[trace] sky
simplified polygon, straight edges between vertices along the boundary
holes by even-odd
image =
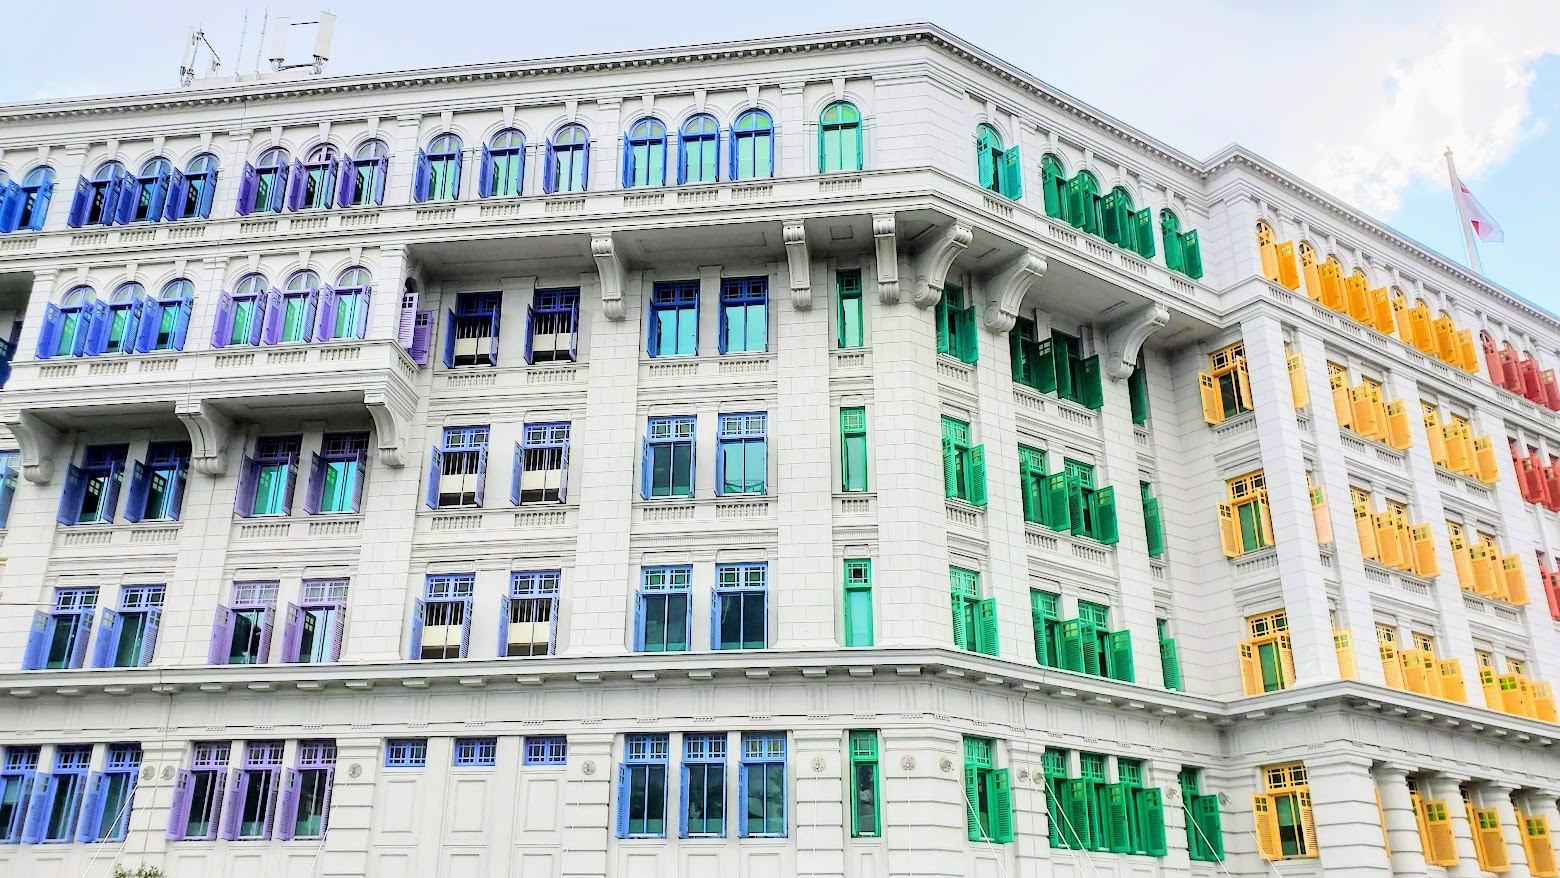
[[[793,0],[772,4],[660,4],[614,0],[556,3],[437,0],[437,15],[412,0],[327,0],[338,18],[329,73],[349,73],[650,47],[908,20],[929,20],[1101,110],[1194,157],[1203,158],[1235,141],[1457,262],[1467,262],[1442,153],[1452,147],[1460,176],[1505,231],[1505,243],[1484,243],[1479,251],[1487,277],[1553,312],[1560,313],[1560,291],[1546,243],[1560,214],[1560,0],[1326,0],[1273,4],[1209,0],[996,3],[828,0]],[[203,26],[229,72],[254,70],[264,16],[313,19],[321,6],[309,0],[260,0],[246,7],[206,0],[59,0],[15,5],[5,15],[8,34],[56,34],[53,40],[10,40],[0,58],[0,102],[174,87],[188,25]]]

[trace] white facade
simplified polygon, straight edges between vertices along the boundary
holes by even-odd
[[[1125,127],[935,27],[908,25],[676,49],[374,75],[196,84],[188,90],[0,106],[0,169],[16,180],[47,163],[58,181],[41,230],[0,234],[0,311],[21,325],[0,411],[20,472],[6,522],[0,588],[0,749],[36,753],[40,773],[83,744],[101,772],[115,743],[141,747],[123,840],[39,842],[0,843],[0,872],[105,875],[112,862],[184,875],[593,876],[1481,875],[1458,784],[1499,817],[1512,876],[1548,874],[1523,845],[1514,810],[1560,824],[1560,727],[1482,706],[1476,650],[1538,682],[1560,679],[1560,644],[1533,556],[1560,550],[1560,518],[1523,498],[1502,434],[1545,455],[1560,447],[1557,415],[1265,280],[1254,228],[1260,220],[1475,330],[1560,362],[1560,322],[1237,148],[1200,162]],[[281,766],[305,771],[300,742],[335,742],[327,831],[309,840],[169,839],[170,807],[201,742],[227,742],[232,784],[251,741],[283,741]],[[1164,790],[1164,856],[1051,846],[1043,767],[1046,750],[1105,757],[1107,781],[1142,759],[1142,787]],[[362,338],[214,347],[221,298],[257,272],[279,290],[302,269],[329,283],[354,266],[373,276]],[[126,281],[154,294],[180,277],[194,286],[183,350],[36,358],[47,309],[83,285],[105,301]],[[1154,211],[1201,235],[1200,280],[1047,217],[1039,158],[1047,152]],[[237,214],[243,167],[277,145],[299,159],[324,142],[348,154],[374,137],[389,147],[383,205]],[[132,170],[161,155],[179,169],[207,152],[220,160],[210,219],[70,225],[74,181],[114,159]],[[191,445],[179,520],[128,522],[130,470],[112,522],[61,524],[62,495],[91,448],[122,445],[126,468],[169,441]],[[1025,523],[1019,445],[1094,467],[1095,486],[1114,486],[1118,544]],[[1060,619],[1099,603],[1131,641],[1134,682],[1043,666],[1037,657],[1031,589],[1060,594]],[[675,132],[701,112],[719,122],[718,183],[624,187],[624,135],[645,116]],[[1015,384],[1008,337],[1018,319],[1075,336],[1106,373],[1097,410]],[[1412,576],[1363,559],[1350,488],[1407,504],[1410,522],[1432,524],[1440,576]],[[1314,820],[1305,855],[1264,862],[1252,829],[1265,766],[1304,762]],[[1376,625],[1434,636],[1436,655],[1465,667],[1469,704],[1390,688],[1369,644]],[[1400,452],[1340,430],[1329,401],[1327,362],[1373,378],[1409,409],[1413,443]],[[724,838],[680,838],[685,735],[727,732]],[[620,837],[618,811],[629,735],[667,735],[664,838]],[[347,580],[339,662],[285,662],[281,617],[318,580]],[[106,610],[139,585],[164,585],[159,634],[146,668],[92,667]],[[501,657],[500,608],[518,571],[561,574],[549,655]],[[1460,590],[1447,520],[1496,536],[1501,554],[1523,557],[1530,604],[1491,600]],[[742,732],[784,735],[783,834],[743,837]],[[97,590],[83,666],[25,671],[35,612],[50,612],[61,589]],[[714,649],[718,566],[766,564],[763,649]],[[964,739],[986,738],[1011,781],[1012,841],[969,840]],[[483,503],[429,509],[429,468],[450,427],[488,427]],[[241,583],[272,582],[270,647],[257,665],[214,664],[213,629]],[[528,424],[570,424],[564,500],[511,503],[516,448]],[[691,567],[686,651],[638,650],[644,569]],[[1437,467],[1415,400],[1467,417],[1474,435],[1494,437],[1500,478],[1490,485]],[[327,434],[368,434],[359,512],[309,513],[310,474]],[[642,497],[649,420],[694,416],[693,496]],[[766,413],[763,493],[716,494],[719,415]],[[1276,546],[1226,558],[1216,512],[1231,478],[1262,470]],[[1237,654],[1252,615],[1286,612],[1294,678],[1276,691],[1246,696]],[[289,515],[234,515],[261,438],[299,436]],[[472,574],[465,658],[416,659],[442,635],[417,622],[429,576]],[[464,293],[498,297],[497,364],[443,365],[440,354]],[[574,359],[527,364],[528,309],[554,289],[579,290]],[[1253,410],[1209,427],[1198,398],[1209,353],[1243,342]],[[697,356],[649,355],[657,283],[697,282]],[[760,278],[767,290],[763,351],[721,353],[723,281]],[[995,600],[995,656],[954,648],[949,568],[978,572],[980,598]],[[961,420],[984,452],[985,504],[946,497],[942,418]],[[1189,767],[1219,803],[1223,863],[1190,859],[1178,774]],[[819,116],[838,100],[860,109],[862,170],[819,173]],[[852,833],[851,731],[876,732],[881,833]],[[731,180],[732,122],[757,107],[774,121],[773,176]],[[460,135],[465,163],[453,199],[415,202],[420,152],[443,132]],[[520,196],[483,197],[482,146],[511,127],[526,136]],[[982,123],[1020,150],[1021,197],[981,188],[973,138]],[[550,193],[548,138],[572,122],[590,132],[586,190]],[[974,363],[939,353],[936,303],[950,285],[976,307]],[[1449,807],[1457,864],[1427,865],[1408,781]],[[846,646],[845,560],[871,559],[872,646]],[[865,409],[868,491],[844,491],[840,409]],[[418,367],[401,343],[402,289],[434,314],[430,365]],[[840,276],[861,275],[863,344],[841,347]],[[523,764],[525,738],[566,736],[564,765]],[[496,739],[492,766],[455,766],[456,739]],[[425,768],[388,766],[387,741],[427,739]],[[1151,558],[1139,482],[1158,497],[1165,552]],[[1134,426],[1128,384],[1141,345],[1150,417]],[[1184,692],[1165,688],[1157,619],[1174,640]],[[1356,633],[1358,680],[1341,676],[1334,630]],[[1326,490],[1333,539],[1320,541],[1306,475]],[[1296,411],[1286,370],[1301,353],[1313,403]]]

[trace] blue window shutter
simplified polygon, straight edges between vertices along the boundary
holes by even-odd
[[[547,194],[551,194],[556,191],[557,186],[558,162],[554,146],[549,142],[545,149],[543,191]]]
[[[728,316],[728,308],[723,298],[719,303],[718,330],[717,341],[718,353],[722,355],[727,354]]]
[[[615,832],[617,838],[626,838],[628,834],[629,788],[628,778],[629,768],[625,765],[619,765],[617,791],[616,825]]]
[[[42,841],[48,820],[48,804],[52,801],[56,783],[55,778],[48,774],[40,773],[35,775],[32,797],[28,804],[21,836],[22,843],[38,843]]]
[[[91,772],[86,777],[75,840],[83,843],[96,841],[99,834],[104,803],[102,796],[103,776],[101,772]]]
[[[367,471],[367,450],[362,450],[357,453],[355,465],[354,486],[354,494],[350,510],[353,514],[362,510],[362,500]]]
[[[132,465],[132,472],[125,512],[125,520],[132,523],[140,522],[144,516],[145,506],[149,490],[150,471],[142,461],[135,461]]]
[[[676,136],[677,148],[677,162],[676,181],[678,185],[682,185],[686,183],[687,179],[687,167],[686,144],[685,140],[680,136]]]
[[[473,599],[469,597],[464,600],[461,642],[459,657],[466,658],[469,654],[469,639],[473,610]]]
[[[122,620],[120,614],[112,609],[104,608],[101,612],[101,621],[99,625],[92,666],[98,668],[112,667],[117,649]]]
[[[47,653],[48,645],[52,637],[54,622],[53,615],[43,611],[35,611],[30,629],[22,665],[22,670],[35,670],[42,669]]]
[[[516,443],[512,471],[511,501],[513,505],[520,505],[521,482],[523,473],[523,450],[520,443]]]
[[[276,344],[280,339],[286,312],[286,298],[280,290],[271,289],[264,299],[263,318],[259,313],[252,325],[257,323],[262,326],[259,341],[267,345]],[[256,312],[261,310],[257,301]]]
[[[562,457],[560,467],[559,496],[559,502],[566,502],[567,497],[569,462],[569,446],[566,442],[563,447]],[[4,521],[1,517],[0,521]]]
[[[712,596],[709,629],[710,635],[708,648],[712,650],[720,649],[719,623],[722,607],[726,596],[718,592]]]
[[[430,461],[428,473],[426,504],[429,508],[435,509],[439,508],[439,493],[440,477],[442,473],[442,460],[443,448],[435,446],[430,452]]]
[[[257,464],[252,457],[246,456],[242,460],[235,497],[235,512],[241,517],[247,518],[253,514],[258,486]]]
[[[647,500],[652,498],[652,448],[647,436],[642,441],[641,482],[641,498]]]
[[[685,763],[681,769],[679,825],[678,838],[687,838],[689,834],[689,821],[688,817],[690,796],[691,774],[690,767]]]
[[[78,627],[78,633],[74,640],[68,666],[73,669],[79,669],[86,665],[88,645],[93,625],[93,617],[89,611],[73,613],[75,620],[74,624]]]
[[[579,191],[588,191],[589,187],[590,163],[590,143],[587,141],[580,149],[579,159],[583,164],[581,175],[581,186]]]
[[[243,216],[249,215],[258,207],[255,203],[258,193],[258,172],[252,164],[246,162],[239,184],[235,210],[238,215]],[[214,178],[207,183],[207,191],[214,189]],[[209,217],[209,208],[202,216]]]
[[[461,196],[461,187],[463,167],[464,150],[459,150],[454,155],[454,177],[453,181],[454,199],[458,201]]]
[[[313,339],[317,341],[326,341],[335,338],[335,326],[339,297],[329,285],[325,285],[318,292],[318,296],[311,296],[311,303],[316,303],[312,331]]]
[[[691,355],[698,356],[699,340],[700,334],[698,330],[700,323],[699,319],[702,296],[702,290],[696,286],[695,290],[693,316],[695,329],[695,340],[694,349]]]
[[[413,200],[420,203],[427,200],[431,169],[426,150],[418,149],[414,170],[412,189]]]
[[[412,621],[410,633],[408,659],[415,660],[421,658],[423,629],[426,617],[426,605],[424,600],[416,599],[413,606]]]
[[[624,135],[623,139],[622,188],[631,188],[633,184],[633,145],[628,136]]]
[[[714,487],[716,495],[720,496],[724,494],[724,486],[725,482],[724,475],[725,449],[726,443],[717,439],[717,444],[715,470],[715,483]]]
[[[81,319],[82,329],[78,329],[75,339],[77,356],[98,356],[106,350],[107,340],[113,321],[113,314],[106,303],[98,299],[83,309]]]
[[[13,181],[8,181],[0,185],[0,234],[15,232],[19,226],[21,212],[26,200],[26,196],[19,185]]]
[[[161,608],[153,608],[146,611],[146,621],[143,633],[141,652],[139,658],[139,666],[144,667],[149,666],[153,658],[160,624]]]
[[[508,638],[511,608],[511,598],[506,595],[501,597],[499,615],[497,650],[496,655],[505,658],[508,654]]]
[[[321,207],[328,209],[334,206],[336,193],[337,173],[339,163],[333,161],[326,164],[322,174],[322,188]]]
[[[306,490],[306,494],[304,502],[304,510],[306,514],[315,515],[319,513],[321,504],[326,471],[326,467],[319,453],[311,453],[311,468]]]
[[[636,652],[643,652],[645,648],[645,640],[646,608],[645,595],[642,589],[636,589],[635,596],[633,626],[633,642],[632,649]]]
[[[335,184],[332,188],[336,206],[341,207],[353,206],[357,203],[354,198],[356,190],[355,185],[357,177],[357,166],[352,159],[343,157],[335,166]],[[363,201],[366,202],[370,193],[365,192]]]
[[[738,765],[738,796],[735,808],[738,824],[738,838],[748,838],[748,782],[749,766],[745,763]]]
[[[172,181],[172,175],[178,173],[177,171],[162,171],[157,177],[153,184],[154,188],[149,202],[147,221],[156,222],[164,218]]]
[[[445,345],[443,360],[446,368],[453,368],[454,351],[456,332],[456,324],[455,313],[453,309],[447,311],[447,319]]]
[[[143,299],[132,310],[132,320],[134,331],[134,342],[128,347],[131,352],[149,352],[155,348],[162,315],[163,304],[155,299]],[[132,328],[127,326],[127,334]]]
[[[268,204],[264,206],[266,211],[276,213],[283,211],[286,196],[289,190],[288,180],[292,179],[291,165],[284,164],[276,168],[275,184],[270,190]]]
[[[52,304],[46,304],[44,311],[42,325],[39,332],[36,350],[36,358],[41,360],[53,357],[58,347],[60,329],[62,321],[62,314],[59,308]]]
[[[282,499],[282,515],[290,515],[292,511],[292,506],[300,463],[296,454],[286,466],[287,480]]]
[[[213,326],[211,346],[218,349],[225,347],[229,341],[231,337],[234,305],[231,296],[223,291],[219,296]],[[183,323],[186,330],[189,322],[190,303],[187,299],[185,303]],[[182,351],[182,343],[175,346]]]
[[[85,224],[92,204],[94,194],[93,187],[86,177],[82,176],[78,180],[75,190],[70,210],[67,216],[67,225],[72,228],[79,228]]]
[[[254,301],[252,314],[249,325],[249,335],[247,342],[251,345],[258,345],[266,335],[265,328],[267,317],[270,312],[273,298],[280,298],[280,292],[273,290],[259,293]],[[280,320],[276,327],[280,328]]]
[[[578,301],[571,306],[569,313],[571,330],[570,333],[570,362],[578,362],[578,357],[577,352],[579,337],[580,320]]]
[[[497,360],[498,348],[500,337],[500,312],[496,310],[490,315],[489,340],[489,347],[490,365],[497,365]]]
[[[388,157],[381,157],[376,160],[376,169],[373,182],[374,187],[373,196],[373,202],[377,205],[383,205],[388,169]]]
[[[69,526],[77,523],[86,482],[85,476],[80,468],[73,464],[68,466],[63,486],[57,520],[60,524]]]
[[[739,179],[738,171],[739,167],[738,156],[742,143],[734,129],[727,128],[727,133],[729,172],[728,179],[735,181]]]
[[[42,231],[54,187],[54,181],[48,180],[40,185],[34,200],[34,206],[25,229],[32,231]]]
[[[479,169],[478,190],[478,196],[482,198],[489,197],[492,193],[493,164],[491,150],[487,145],[482,145]]]
[[[523,354],[526,364],[533,364],[533,336],[536,327],[535,320],[535,312],[534,307],[527,305],[527,311],[525,337]]]
[[[649,309],[649,318],[647,322],[646,350],[647,356],[654,358],[658,356],[658,326],[661,315],[661,311],[652,305]]]
[[[488,456],[488,447],[484,445],[479,449],[478,457],[477,481],[474,492],[476,506],[481,507],[484,501],[486,472]]]
[[[366,339],[366,334],[369,310],[371,299],[371,287],[365,287],[357,295],[357,309],[355,313],[356,319],[354,337],[358,339]]]
[[[197,208],[198,216],[203,219],[209,219],[214,201],[218,176],[218,172],[214,170],[204,173],[205,182],[200,193],[200,198]]]
[[[104,520],[111,523],[117,510],[119,496],[123,480],[124,468],[124,460],[117,460],[113,464],[107,478],[107,494],[104,506]]]
[[[555,594],[550,600],[549,613],[549,636],[547,654],[551,655],[556,654],[558,643],[557,633],[561,608],[560,597]]]
[[[142,184],[138,178],[129,175],[119,178],[112,206],[105,203],[105,213],[104,224],[114,223],[128,224],[132,221],[141,196]]]

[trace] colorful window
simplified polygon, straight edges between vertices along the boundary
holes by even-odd
[[[691,624],[691,603],[690,596],[692,568],[688,566],[645,567],[641,574],[641,586],[636,595],[634,650],[640,652],[675,652],[689,649],[689,632]]]
[[[853,103],[838,101],[827,106],[821,115],[819,125],[819,172],[824,173],[843,171],[858,171],[862,169],[863,161],[861,115]]]

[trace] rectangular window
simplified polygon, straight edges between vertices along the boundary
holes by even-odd
[[[218,606],[208,658],[211,664],[243,665],[264,663],[268,661],[273,628],[278,582],[234,582],[231,606]]]
[[[1067,530],[1073,535],[1087,537],[1107,545],[1114,545],[1119,539],[1113,487],[1095,488],[1096,475],[1094,465],[1067,458],[1059,481],[1047,481],[1047,512],[1055,513],[1054,524],[1062,524],[1061,508],[1065,500]],[[1055,489],[1060,489],[1061,495],[1057,496]]]
[[[196,742],[190,769],[179,773],[175,781],[173,802],[170,811],[168,835],[172,838],[187,839],[216,839],[218,832],[218,822],[223,810],[231,750],[230,742]]]
[[[10,451],[0,451],[0,528],[4,528],[7,524],[18,481],[20,453],[11,449]],[[0,387],[3,387],[5,371],[0,367]]]
[[[1243,343],[1238,343],[1214,352],[1209,357],[1210,371],[1199,375],[1205,420],[1210,424],[1217,424],[1228,418],[1251,411],[1254,406]]]
[[[522,442],[517,444],[511,498],[515,505],[534,503],[564,502],[566,498],[569,454],[570,423],[527,424],[524,428]]]
[[[1060,595],[1036,589],[1030,589],[1033,633],[1038,664],[1043,667],[1062,668],[1064,664]]]
[[[283,343],[310,341],[313,333],[319,298],[319,290],[315,289],[301,292],[290,292],[282,296],[281,301],[280,329],[277,341]]]
[[[154,654],[157,637],[161,622],[161,613],[166,587],[159,585],[137,586],[126,586],[121,589],[119,611],[104,609],[102,623],[95,648],[93,667],[143,667],[149,665]]]
[[[965,363],[974,364],[978,358],[975,305],[965,306],[963,293],[959,287],[950,284],[945,286],[936,308],[935,316],[938,336],[938,353],[948,355]]]
[[[841,450],[841,491],[846,492],[864,492],[868,490],[868,457],[866,416],[864,407],[845,407],[840,409]]]
[[[1287,688],[1293,684],[1295,676],[1290,640],[1287,630],[1287,614],[1279,611],[1250,617],[1247,621],[1250,638],[1239,643],[1239,655],[1244,692],[1249,696]]]
[[[427,739],[390,739],[386,741],[385,758],[385,767],[390,768],[421,768],[426,766],[427,758]]]
[[[1302,762],[1277,766],[1269,766],[1262,769],[1265,793],[1253,797],[1257,838],[1261,855],[1267,860],[1317,857],[1315,828],[1305,767]]]
[[[1259,470],[1227,481],[1227,499],[1218,508],[1223,549],[1226,557],[1236,557],[1271,546],[1273,542],[1273,532],[1263,472]]]
[[[722,281],[720,308],[720,354],[767,351],[767,278],[744,278],[740,279],[726,279]]]
[[[191,445],[187,442],[162,442],[149,444],[145,462],[134,462],[125,511],[125,518],[130,522],[179,520],[191,455]]]
[[[848,647],[864,647],[874,645],[874,626],[873,621],[871,559],[845,559],[844,564],[844,645]]]
[[[84,667],[88,642],[91,636],[93,616],[97,604],[98,590],[94,588],[55,588],[52,611],[35,611],[24,656],[23,670],[56,669],[74,669]]]
[[[454,746],[453,767],[496,767],[496,737],[481,737],[479,738],[456,738]]]
[[[42,784],[45,806],[43,833],[37,842],[68,842],[72,840],[82,803],[92,751],[91,745],[61,746],[56,749],[54,771]]]
[[[620,838],[664,838],[666,833],[666,794],[669,747],[668,736],[663,734],[636,734],[625,736],[624,763],[619,767],[616,835]]]
[[[256,295],[233,297],[230,302],[230,331],[223,341],[224,345],[258,345],[260,342],[267,302],[270,295],[264,293]],[[219,315],[218,329],[224,319]]]
[[[712,648],[724,650],[764,648],[767,644],[767,565],[763,563],[718,565],[716,569],[717,581],[713,596],[711,636]]]
[[[72,464],[67,469],[57,521],[64,525],[99,523],[112,523],[118,506],[118,501],[128,449],[128,445],[100,445],[86,447],[81,466]]]
[[[431,508],[477,508],[483,505],[488,454],[489,428],[485,426],[470,427],[447,427],[444,432],[444,444],[431,450],[427,504]]]
[[[552,655],[556,648],[556,634],[559,611],[560,571],[518,572],[512,573],[510,593],[503,600],[500,611],[498,655],[511,657]]]
[[[0,771],[0,844],[15,844],[21,840],[27,811],[36,778],[41,749],[37,746],[5,747],[3,767]]]
[[[445,342],[444,363],[447,368],[470,365],[496,365],[501,317],[501,293],[468,293],[457,295],[455,307],[449,311]]]
[[[322,838],[326,835],[336,753],[334,741],[300,741],[298,749],[298,767],[284,775],[277,834],[280,839],[309,839]]]
[[[262,516],[286,516],[291,514],[292,504],[298,473],[302,437],[295,435],[259,438],[253,457],[246,456],[243,462],[235,502],[235,508],[239,517]]]
[[[527,736],[524,740],[524,764],[530,766],[561,766],[567,763],[567,739],[563,736]]]
[[[1131,682],[1136,681],[1130,635],[1127,631],[1110,631],[1109,608],[1101,604],[1079,600],[1078,605],[1078,618],[1061,622],[1062,668],[1069,670]]]
[[[366,335],[370,291],[367,285],[321,289],[320,309],[316,317],[315,339],[319,341],[326,341],[338,339],[360,339]]]
[[[354,513],[360,512],[366,469],[369,437],[367,433],[327,433],[322,438],[321,451],[313,456],[305,510],[309,514]]]
[[[142,758],[141,747],[136,744],[110,744],[108,749],[103,770],[100,774],[89,776],[82,813],[76,835],[77,841],[119,841],[125,838],[130,818],[131,803]]]
[[[761,413],[720,415],[718,421],[716,473],[717,495],[748,494],[766,494],[767,472],[767,416]]]
[[[1202,794],[1200,787],[1201,770],[1193,767],[1183,767],[1179,775],[1183,806],[1186,816],[1186,826],[1190,859],[1203,862],[1221,862],[1224,858],[1220,805],[1217,795]]]
[[[414,659],[445,659],[466,657],[469,643],[475,576],[469,573],[433,575],[427,576],[425,598],[415,601],[410,656]]]
[[[276,805],[281,786],[284,747],[282,741],[259,741],[246,743],[244,764],[228,791],[228,800],[223,807],[227,812],[220,829],[221,837],[231,840],[259,840],[271,838],[275,827]]]
[[[579,323],[579,304],[580,292],[578,288],[536,290],[527,315],[527,340],[525,354],[527,363],[572,362],[576,360]]]
[[[727,759],[727,737],[724,733],[698,734],[689,733],[683,736],[684,756],[681,772],[683,797],[681,837],[725,837],[726,815],[725,802]]]
[[[684,651],[689,649],[691,567],[687,566],[646,567],[642,571],[642,585],[636,596],[635,650],[641,652],[663,652]]]
[[[968,836],[970,841],[1006,843],[1013,841],[1010,775],[1007,769],[995,770],[994,765],[993,742],[988,739],[965,736],[964,793],[966,808]]]
[[[1045,451],[1020,444],[1019,449],[1020,484],[1025,521],[1038,524],[1058,530],[1070,528],[1070,523],[1062,524],[1061,520],[1063,511],[1059,508],[1062,504],[1058,499],[1053,497],[1047,472]]]
[[[983,446],[971,446],[969,423],[944,416],[942,420],[942,444],[945,493],[946,498],[963,500],[977,506],[984,506],[986,502],[986,485]]]
[[[744,803],[744,816],[739,823],[739,837],[785,837],[787,833],[786,810],[786,739],[784,733],[743,733],[738,799]]]
[[[649,357],[670,356],[693,356],[697,354],[698,324],[699,280],[659,282],[653,286],[650,308],[647,353]]]
[[[864,318],[861,271],[856,269],[851,270],[841,270],[836,273],[837,289],[837,321],[838,325],[837,344],[840,348],[860,347],[864,345]]]
[[[958,648],[994,656],[998,655],[998,642],[995,598],[981,599],[979,575],[976,571],[950,566],[950,586],[952,602],[953,643]]]
[[[344,579],[328,580],[303,580],[300,601],[298,606],[289,605],[284,623],[284,641],[282,661],[302,663],[329,663],[339,661],[344,632],[344,617],[349,581]]]
[[[880,776],[877,731],[852,730],[849,734],[850,772],[848,782],[850,791],[851,823],[852,837],[879,837],[881,833],[880,794]]]
[[[647,423],[647,432],[642,444],[641,495],[643,499],[671,497],[692,497],[694,492],[695,435],[696,423],[694,416],[650,418]]]

